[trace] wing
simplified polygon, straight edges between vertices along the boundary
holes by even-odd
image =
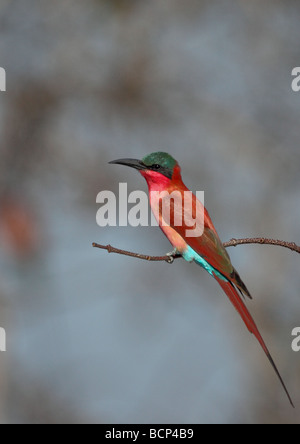
[[[223,245],[211,220],[207,211],[201,202],[189,191],[176,190],[177,198],[174,192],[162,198],[162,205],[160,209],[161,224],[172,227],[185,241],[188,245],[200,255],[213,267],[229,279],[234,270],[228,254]]]
[[[162,197],[159,209],[159,222],[166,235],[170,238],[167,227],[171,227],[184,241],[188,245],[202,257],[214,268],[217,270],[237,287],[242,294],[252,298],[248,290],[237,272],[232,265],[230,258],[220,239],[207,211],[203,205],[192,192],[187,189],[176,189]]]

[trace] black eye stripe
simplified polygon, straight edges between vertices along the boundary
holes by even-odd
[[[159,171],[159,173],[170,179],[172,178],[173,171],[170,169],[159,164],[151,164],[153,165],[149,165],[148,168],[153,171]]]

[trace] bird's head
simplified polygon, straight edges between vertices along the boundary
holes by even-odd
[[[154,183],[164,183],[166,184],[175,179],[180,177],[180,167],[178,163],[172,156],[167,153],[161,152],[156,152],[150,154],[146,156],[141,160],[133,159],[120,159],[109,162],[109,163],[114,164],[119,164],[128,166],[137,169],[145,178],[149,184]]]

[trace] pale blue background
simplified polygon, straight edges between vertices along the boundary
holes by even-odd
[[[171,247],[158,228],[99,228],[96,224],[96,194],[103,189],[118,191],[118,183],[128,181],[129,191],[146,188],[144,181],[135,171],[107,163],[119,157],[140,158],[152,151],[166,150],[180,162],[185,182],[192,190],[205,190],[205,201],[221,238],[267,236],[300,243],[299,144],[300,93],[291,91],[291,68],[300,65],[300,4],[293,1],[233,1],[222,2],[190,1],[52,0],[0,0],[0,65],[7,71],[7,93],[0,93],[0,182],[2,194],[13,192],[30,211],[39,232],[36,254],[20,254],[2,239],[0,257],[0,324],[7,332],[7,353],[0,353],[0,411],[2,423],[106,422],[111,423],[299,423],[299,409],[293,411],[270,365],[254,338],[250,335],[218,286],[201,268],[177,260],[172,266],[113,255],[90,247],[94,241],[148,254],[165,254]],[[291,350],[291,330],[300,325],[299,256],[280,247],[250,245],[229,249],[232,260],[255,299],[248,304],[296,404],[300,406],[300,355]]]

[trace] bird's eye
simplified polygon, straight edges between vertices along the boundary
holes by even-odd
[[[158,164],[154,164],[153,163],[152,168],[157,170],[160,169],[160,165]]]

